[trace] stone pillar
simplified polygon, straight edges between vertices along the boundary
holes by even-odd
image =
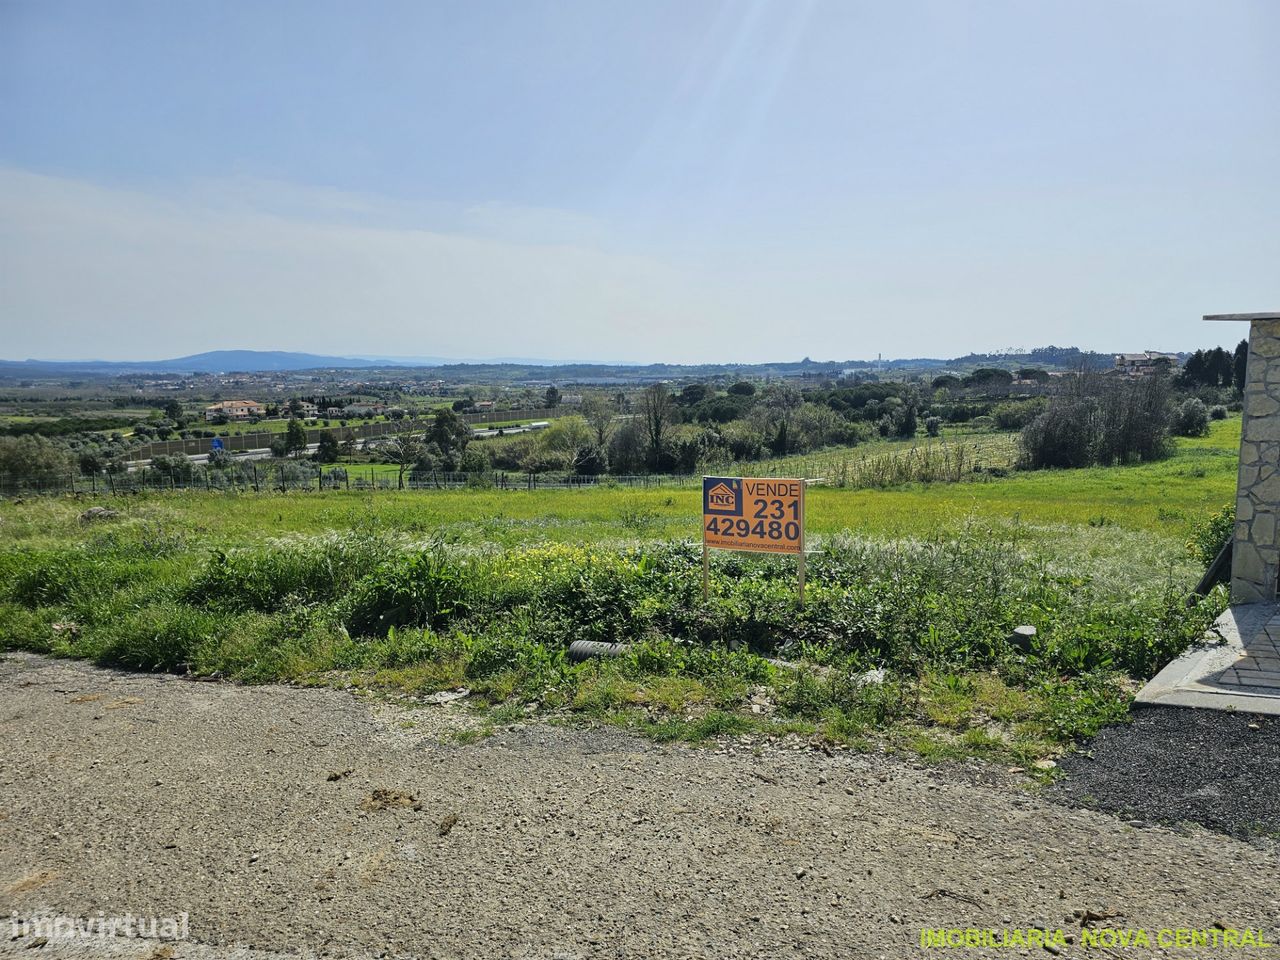
[[[1209,315],[1205,320],[1246,320],[1250,322],[1249,348],[1236,498],[1236,520],[1233,543],[1231,585],[1232,603],[1275,602],[1280,571],[1280,397],[1280,313]]]

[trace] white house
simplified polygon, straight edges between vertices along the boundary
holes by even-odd
[[[214,421],[224,416],[228,421],[244,421],[254,417],[260,417],[264,415],[264,407],[256,402],[247,400],[230,400],[216,403],[205,408],[205,421]]]
[[[1117,371],[1131,377],[1139,377],[1151,375],[1160,367],[1170,370],[1176,369],[1178,365],[1178,359],[1177,354],[1154,351],[1144,351],[1139,353],[1127,353],[1115,355],[1114,364]]]

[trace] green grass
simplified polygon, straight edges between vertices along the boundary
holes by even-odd
[[[650,489],[385,491],[274,494],[162,493],[96,501],[120,513],[109,521],[81,522],[85,501],[71,498],[0,502],[0,645],[144,669],[187,670],[250,682],[344,683],[407,696],[467,685],[493,724],[511,722],[531,710],[555,720],[620,724],[661,740],[698,741],[746,732],[816,736],[863,747],[873,738],[932,760],[973,757],[1022,766],[1124,717],[1131,689],[1201,633],[1223,601],[1220,594],[1191,610],[1182,601],[1201,569],[1184,548],[1191,527],[1231,498],[1239,422],[1226,420],[1161,463],[1106,469],[1029,473],[875,490],[812,488],[808,494],[809,588],[805,611],[794,608],[791,561],[716,553],[712,558],[710,603],[701,600],[697,485]],[[617,661],[570,664],[564,648],[578,638],[631,641],[633,652]],[[1036,649],[1024,660],[1006,642],[1012,625],[1030,622],[1041,630]],[[877,664],[889,668],[888,683],[867,687],[857,678]],[[799,671],[770,664],[767,655],[799,662]]]
[[[208,543],[247,543],[288,535],[318,535],[332,530],[371,529],[417,536],[441,534],[467,540],[509,545],[532,542],[612,542],[699,537],[699,487],[691,480],[687,486],[561,490],[338,491],[283,494],[161,493],[99,501],[138,522],[162,523]],[[1182,544],[1191,523],[1230,500],[1234,492],[1239,420],[1215,423],[1210,437],[1178,441],[1178,455],[1162,462],[1127,467],[1031,472],[954,484],[909,485],[885,490],[845,490],[816,486],[807,491],[806,524],[809,537],[821,538],[845,531],[876,537],[943,536],[976,521],[1059,537],[1065,528],[1147,534]],[[0,543],[82,541],[92,533],[78,525],[79,503],[63,500],[35,500],[21,506],[0,502]],[[394,465],[371,465],[376,475],[394,475]],[[370,465],[351,465],[353,479]]]

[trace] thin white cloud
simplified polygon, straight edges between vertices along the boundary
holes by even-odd
[[[573,242],[588,221],[568,215],[492,205],[465,213],[469,234],[367,224],[381,203],[321,190],[309,198],[304,188],[264,191],[261,185],[200,186],[185,199],[10,170],[0,171],[0,256],[4,261],[0,313],[5,319],[4,356],[156,357],[217,348],[305,349],[320,352],[476,356],[510,355],[652,359],[664,352],[657,345],[689,341],[688,357],[706,349],[689,331],[720,311],[682,272],[651,257],[614,253]],[[548,224],[555,243],[532,243]],[[271,204],[253,201],[266,192]]]
[[[1201,312],[1274,309],[1280,241],[1255,197],[1224,192],[1215,206],[1176,203],[1160,192],[1073,192],[1012,201],[880,198],[819,235],[722,237],[718,247],[630,247],[625,230],[579,213],[502,204],[405,206],[386,198],[239,178],[141,190],[0,168],[0,357],[157,358],[214,349],[296,349],[322,353],[696,362],[745,362],[811,356],[830,360],[884,356],[953,356],[973,350],[1052,343],[1098,349],[1181,349],[1214,344],[1223,333],[1199,322]]]

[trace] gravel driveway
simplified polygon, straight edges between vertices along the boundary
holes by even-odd
[[[614,731],[527,725],[469,745],[447,742],[447,733],[470,722],[461,705],[410,710],[365,702],[338,691],[239,686],[106,671],[79,663],[12,654],[0,667],[0,952],[23,956],[226,957],[259,951],[342,956],[483,957],[901,957],[934,954],[919,947],[922,927],[1057,928],[1079,938],[1078,912],[1092,911],[1113,927],[1197,927],[1280,928],[1280,860],[1264,849],[1206,830],[1136,829],[1106,814],[1057,805],[1000,776],[921,768],[901,760],[738,743],[733,748],[657,746]],[[30,934],[11,940],[5,922],[52,913],[76,917],[189,914],[189,940],[170,945],[122,938],[36,943]],[[1038,949],[985,951],[981,955],[1046,955]],[[1274,955],[1274,951],[1229,950],[1222,956]]]

